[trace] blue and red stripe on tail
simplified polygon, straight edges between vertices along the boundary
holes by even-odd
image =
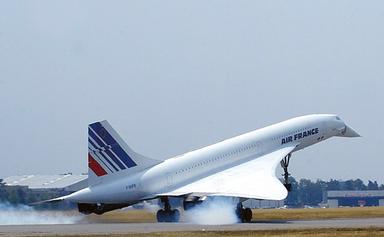
[[[93,123],[88,126],[88,165],[89,169],[88,176],[88,181],[89,185],[94,185],[109,179],[115,179],[116,175],[120,175],[128,176],[153,166],[162,162],[161,160],[152,159],[141,155],[132,150],[106,120]]]
[[[110,126],[106,120],[101,122],[96,122],[89,125],[88,130],[88,137],[89,159],[92,162],[89,162],[89,169],[93,171],[97,176],[101,176],[130,168],[137,166],[136,162],[131,158],[127,151],[124,150],[117,140],[121,139],[116,133]]]
[[[107,174],[107,173],[103,167],[92,157],[91,153],[88,153],[88,163],[89,169],[90,169],[98,176],[102,176]]]

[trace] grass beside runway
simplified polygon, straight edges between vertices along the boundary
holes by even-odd
[[[367,218],[384,217],[384,207],[346,207],[342,208],[323,208],[301,209],[253,209],[253,221],[268,220],[317,220],[326,219],[349,218]]]
[[[88,216],[86,216],[86,218],[89,222],[98,223],[152,223],[157,222],[155,213],[150,212],[145,210],[130,209],[128,210],[119,210],[105,213],[102,215],[98,215],[92,214]]]
[[[384,207],[356,207],[352,208],[324,208],[302,209],[253,209],[253,217],[252,221],[266,221],[271,220],[275,221],[282,220],[280,221],[291,220],[317,220],[326,219],[349,218],[365,218],[384,217]],[[118,211],[109,212],[99,216],[95,215],[91,215],[87,217],[88,221],[100,223],[149,223],[156,222],[156,218],[154,213],[144,210],[132,210],[122,211],[118,210]]]
[[[174,232],[160,232],[140,234],[130,234],[108,235],[110,237],[198,237],[217,237],[221,236],[242,237],[260,237],[265,236],[274,237],[278,237],[282,236],[287,237],[301,237],[305,236],[322,237],[330,236],[331,237],[375,237],[384,236],[384,228],[355,228],[343,229],[329,228],[327,229],[311,229],[289,230],[275,230],[241,231],[192,231]],[[107,235],[61,235],[62,237],[66,236],[87,237],[91,236],[96,237],[104,237]],[[54,236],[46,236],[49,237],[57,237],[56,235]]]

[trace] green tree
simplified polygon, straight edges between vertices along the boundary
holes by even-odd
[[[308,179],[301,179],[299,183],[299,202],[302,206],[305,205],[309,205],[313,206],[317,205],[322,202],[323,192],[323,186],[325,189],[325,184],[324,182],[319,180],[315,183]]]
[[[354,180],[353,185],[354,183],[354,190],[367,190],[367,187],[361,179],[358,179]]]
[[[0,179],[0,202],[5,202],[8,198],[8,194],[5,188],[5,186],[2,179]]]
[[[347,190],[351,191],[349,190],[354,190],[354,187],[353,180],[347,180],[343,182],[341,182],[341,190]]]
[[[326,182],[326,189],[329,190],[340,190],[340,186],[341,186],[339,181],[337,180],[331,179],[330,181]]]
[[[370,190],[379,190],[379,187],[377,181],[372,182],[370,179],[368,182],[367,189]]]
[[[298,206],[299,204],[299,192],[298,188],[299,184],[293,177],[289,177],[289,181],[292,185],[291,187],[291,191],[289,192],[287,197],[285,201],[285,205],[292,206]]]

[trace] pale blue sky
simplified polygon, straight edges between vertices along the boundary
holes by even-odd
[[[0,141],[1,155],[0,177],[21,174],[54,174],[68,172],[79,173],[87,171],[87,123],[107,119],[131,146],[138,152],[151,157],[166,158],[280,121],[296,116],[312,113],[336,113],[364,137],[359,139],[335,138],[295,154],[291,164],[291,173],[297,178],[347,179],[354,178],[377,180],[384,184],[384,158],[382,154],[384,125],[383,101],[384,77],[384,1],[374,1],[183,1],[0,1]]]

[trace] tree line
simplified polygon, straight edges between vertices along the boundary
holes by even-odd
[[[332,179],[328,181],[324,181],[319,179],[315,181],[312,181],[308,179],[301,179],[298,181],[292,177],[290,177],[290,181],[292,184],[292,189],[285,201],[285,205],[296,207],[301,207],[306,205],[315,206],[326,201],[325,198],[326,191],[353,191],[376,190],[384,190],[384,184],[379,185],[376,181],[370,181],[370,179],[366,185],[361,179],[352,179],[344,181]]]
[[[28,188],[24,186],[8,186],[4,184],[2,179],[0,179],[0,204],[15,205],[27,205],[41,201],[48,200],[59,196],[63,196],[69,193],[61,190],[54,191],[50,190],[51,191],[41,190],[33,190]],[[41,205],[35,206],[35,209],[70,209],[75,207],[75,205],[71,203],[67,202],[60,202],[55,203],[48,203]]]

